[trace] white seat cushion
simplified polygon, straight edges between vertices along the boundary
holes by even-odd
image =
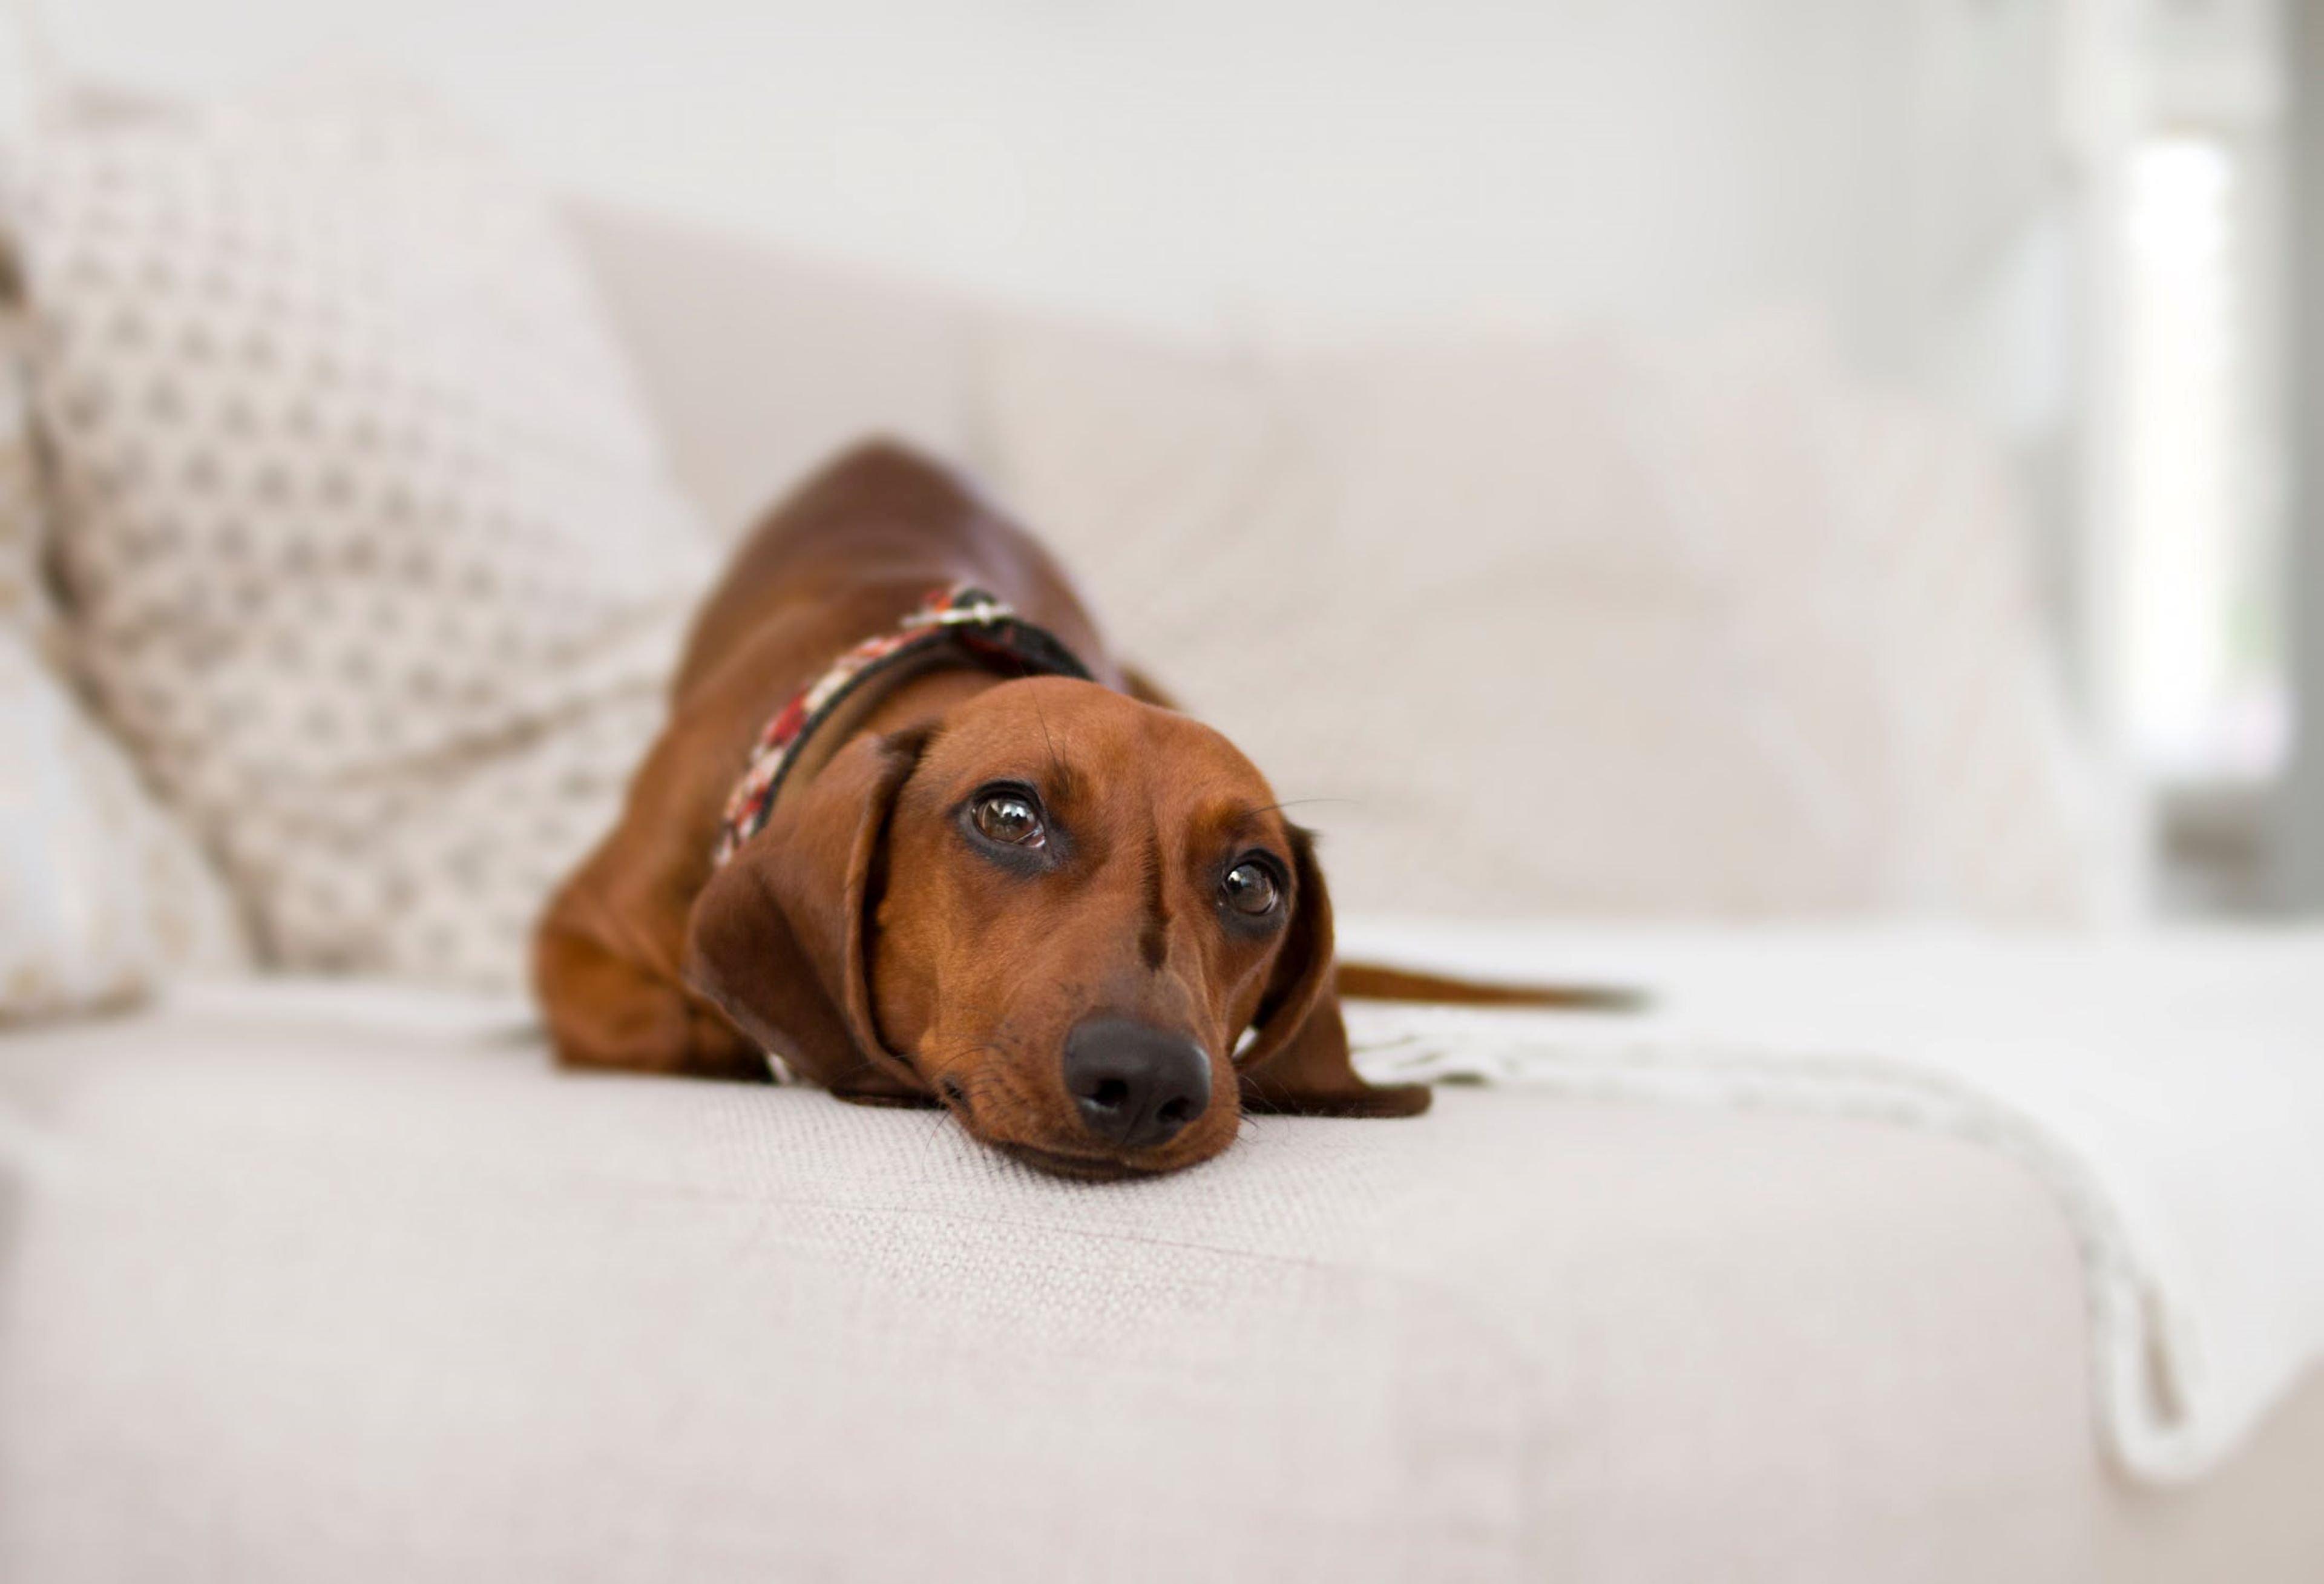
[[[1406,1123],[1263,1119],[1219,1163],[1155,1183],[1081,1186],[1042,1178],[973,1147],[937,1116],[850,1109],[814,1091],[551,1073],[530,1036],[377,993],[260,987],[118,1023],[0,1039],[0,1211],[9,1229],[8,1317],[0,1355],[0,1574],[14,1578],[905,1578],[2054,1579],[2075,1576],[2105,1539],[2075,1255],[2042,1189],[2001,1159],[1956,1142],[1852,1122],[1569,1103],[1516,1091],[1445,1091],[1434,1115]]]

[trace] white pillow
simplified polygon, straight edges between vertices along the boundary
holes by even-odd
[[[2081,771],[2053,698],[2010,501],[1984,447],[1915,410],[1851,386],[1804,337],[1738,336],[1692,347],[1654,347],[1609,333],[1550,340],[1213,354],[1021,325],[996,329],[983,351],[989,432],[999,493],[1059,547],[1130,652],[1252,754],[1299,818],[1323,830],[1339,899],[1369,909],[1731,917],[1909,912],[2052,919],[2087,916],[2107,886]]]
[[[661,689],[685,620],[710,570],[706,539],[678,497],[569,247],[543,199],[425,102],[390,89],[342,86],[162,113],[67,113],[42,129],[26,162],[19,228],[33,314],[40,409],[58,464],[60,558],[77,660],[99,705],[154,783],[219,854],[276,962],[506,985],[520,977],[530,923],[549,888],[605,828],[662,712]]]
[[[184,832],[146,796],[122,752],[86,715],[43,657],[58,632],[42,571],[42,515],[16,362],[16,316],[0,304],[0,1022],[115,1005],[149,990],[171,969],[232,970],[246,962],[244,944],[226,890]]]
[[[17,631],[0,630],[0,1022],[121,1005],[151,990],[173,971],[230,972],[247,962],[230,898],[182,830],[145,796],[124,754],[82,712]]]

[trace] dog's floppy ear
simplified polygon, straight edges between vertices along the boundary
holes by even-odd
[[[886,831],[897,794],[916,764],[925,733],[861,736],[833,758],[807,786],[779,802],[765,826],[715,872],[694,906],[689,923],[686,977],[693,989],[720,1008],[741,1030],[805,1076],[852,1098],[905,1101],[926,1091],[908,1063],[882,1047],[872,1014],[866,937]]]
[[[1375,1087],[1360,1079],[1352,1066],[1334,981],[1333,908],[1307,833],[1294,826],[1291,834],[1295,865],[1294,916],[1254,1024],[1255,1038],[1239,1059],[1243,1105],[1251,1110],[1341,1116],[1408,1116],[1426,1110],[1432,1094],[1424,1085]]]

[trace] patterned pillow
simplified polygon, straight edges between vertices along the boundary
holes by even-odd
[[[0,301],[0,1022],[115,1004],[136,997],[171,968],[229,971],[245,963],[245,948],[229,896],[185,832],[148,797],[121,751],[89,720],[43,657],[58,637],[56,616],[41,573],[42,518],[17,354],[20,322],[11,304]]]
[[[77,668],[151,779],[221,857],[272,960],[293,968],[364,971],[503,986],[519,978],[528,925],[550,886],[605,826],[661,712],[661,689],[685,618],[708,574],[708,541],[678,498],[569,248],[544,203],[424,101],[368,86],[131,115],[69,112],[42,130],[26,169],[21,219],[40,414],[57,462],[60,557]]]

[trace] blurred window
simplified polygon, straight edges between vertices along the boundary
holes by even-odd
[[[2150,776],[2166,786],[2259,782],[2273,777],[2284,762],[2289,720],[2281,592],[2277,454],[2264,346],[2272,331],[2263,274],[2268,195],[2262,178],[2265,152],[2234,132],[2172,129],[2143,135],[2130,151],[2125,198],[2126,579],[2123,588],[2126,691],[2133,743]]]

